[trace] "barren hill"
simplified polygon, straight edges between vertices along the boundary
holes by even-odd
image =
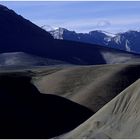
[[[134,82],[140,77],[140,64],[137,63],[133,64],[125,64],[111,65],[89,66],[81,66],[65,67],[60,69],[54,70],[50,70],[53,71],[45,75],[39,76],[33,78],[33,82],[39,90],[40,92],[45,93],[49,93],[67,98],[71,100],[87,107],[91,109],[95,112],[112,99],[122,91]]]
[[[74,130],[69,133],[59,137],[60,138],[81,138],[79,139],[86,138],[94,138],[98,139],[100,138],[104,139],[113,138],[111,139],[123,138],[128,139],[133,138],[140,138],[140,118],[139,120],[140,112],[140,80],[138,80],[122,92],[107,104],[94,115],[84,123],[82,124]]]

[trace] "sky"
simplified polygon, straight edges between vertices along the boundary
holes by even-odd
[[[140,1],[51,1],[17,1],[0,1],[0,4],[2,4],[13,10],[17,13],[41,27],[42,26],[46,25],[46,28],[50,29],[54,29],[60,27],[66,28],[70,30],[73,30],[77,32],[82,32],[84,33],[95,30],[101,30],[114,33],[123,32],[130,30],[136,30],[140,31]]]

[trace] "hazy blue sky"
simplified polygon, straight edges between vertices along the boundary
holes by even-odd
[[[30,20],[36,24],[40,26],[47,25],[53,27],[51,28],[62,27],[72,30],[76,30],[78,32],[87,32],[93,30],[103,30],[111,32],[117,32],[129,30],[140,30],[140,1],[134,2],[130,1],[128,2],[116,1],[109,2],[93,1],[85,2],[87,1],[79,2],[78,1],[72,2],[74,1],[69,2],[65,1],[58,2],[48,2],[50,1],[42,2],[41,1],[35,2],[28,2],[30,1],[22,2],[4,2],[0,1],[1,4],[5,5],[14,10],[19,14]]]

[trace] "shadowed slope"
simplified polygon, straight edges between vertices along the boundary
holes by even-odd
[[[68,100],[64,98],[53,95],[48,95],[50,94],[45,95],[38,92],[38,91],[30,82],[30,77],[22,76],[19,74],[14,75],[16,74],[8,75],[8,73],[6,77],[6,75],[1,75],[0,78],[0,134],[0,138],[50,138],[61,134],[69,131],[76,127],[83,122],[93,114],[93,112],[86,108]]]
[[[116,97],[107,104],[89,119],[84,123],[71,132],[59,137],[60,138],[81,138],[94,138],[98,139],[101,138],[103,139],[108,138],[117,139],[115,138],[124,139],[122,138],[128,139],[132,138],[130,139],[140,138],[140,116],[140,89],[140,80],[137,80],[136,82],[126,89]]]
[[[67,98],[73,101],[83,105],[91,109],[95,112],[98,110],[117,95],[127,87],[137,80],[140,76],[140,64],[128,64],[122,65],[118,64],[120,65],[115,65],[93,66],[82,66],[67,68],[65,68],[56,72],[47,75],[42,77],[35,77],[33,81],[36,86],[41,92],[45,93],[49,93],[59,95]]]

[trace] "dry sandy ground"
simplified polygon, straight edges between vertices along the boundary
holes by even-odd
[[[66,134],[59,137],[60,138],[99,138],[114,138],[112,139],[121,138],[128,138],[126,139],[133,138],[140,138],[140,90],[140,80],[137,80],[137,81],[122,92],[107,104],[89,119],[84,123],[78,127],[74,130]]]
[[[46,70],[46,71],[42,72],[42,76],[41,74],[34,77],[32,81],[37,88],[38,88],[41,93],[47,93],[62,96],[71,100],[87,107],[91,109],[95,112],[97,111],[122,91],[134,82],[140,77],[140,64],[136,63],[137,64],[121,64],[111,65],[89,66],[81,66],[67,67],[63,68]]]
[[[87,66],[69,66],[61,67],[63,66],[49,67],[45,67],[28,69],[15,71],[13,68],[12,72],[14,76],[20,74],[20,76],[24,75],[32,77],[32,83],[39,89],[40,93],[48,94],[52,94],[64,97],[91,109],[92,111],[96,113],[87,120],[78,126],[73,130],[67,133],[61,135],[56,138],[140,138],[140,118],[139,120],[140,112],[140,80],[138,80],[140,76],[140,63],[135,63],[133,64],[121,64],[109,65]],[[7,73],[2,69],[0,75],[6,75],[12,71],[7,69]],[[53,105],[53,99],[51,102]],[[19,87],[19,91],[21,90]]]
[[[0,73],[0,138],[13,139],[25,139],[29,138],[36,139],[36,138],[41,139],[51,138],[62,134],[74,129],[75,128],[85,121],[95,113],[89,109],[85,107],[68,100],[68,99],[58,96],[50,94],[43,94],[38,91],[35,86],[30,83],[32,73],[28,71],[24,72],[20,72]]]

